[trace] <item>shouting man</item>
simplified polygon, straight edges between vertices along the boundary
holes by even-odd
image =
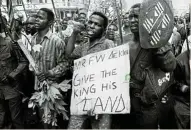
[[[105,38],[105,32],[108,24],[108,20],[106,16],[103,14],[99,12],[93,12],[91,15],[87,24],[87,34],[89,38],[87,43],[80,45],[75,48],[75,44],[76,38],[79,32],[83,29],[85,29],[84,25],[77,24],[79,25],[75,25],[73,33],[69,40],[68,45],[67,43],[66,53],[69,57],[74,58],[79,58],[89,54],[101,51],[114,47],[114,43],[111,41]],[[97,129],[103,129],[108,128],[109,130],[111,123],[111,115],[105,114],[103,115],[99,115],[97,120],[92,116],[88,116],[86,115],[82,116],[76,115],[72,115],[70,119],[68,128],[71,129],[80,129],[85,128],[84,123],[85,125],[85,121],[89,118],[91,121],[92,128]]]

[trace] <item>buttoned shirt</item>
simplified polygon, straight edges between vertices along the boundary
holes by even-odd
[[[31,43],[32,35],[31,34],[27,35],[26,34],[22,34],[21,38],[23,43],[28,50],[31,51]]]
[[[32,48],[31,53],[37,65],[40,72],[48,72],[50,73],[52,77],[57,78],[64,76],[66,70],[68,65],[68,63],[65,58],[64,52],[65,48],[65,44],[57,35],[52,33],[50,29],[45,36],[44,36],[42,41],[38,44],[36,43],[37,39],[38,33],[35,34],[32,39],[31,46]],[[35,88],[37,88],[39,84],[39,83],[36,77],[35,84]]]

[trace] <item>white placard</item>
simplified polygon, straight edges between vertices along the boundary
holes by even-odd
[[[128,43],[120,46],[103,51],[96,53],[90,54],[74,61],[74,67],[73,80],[72,93],[70,111],[71,109],[71,115],[86,115],[88,111],[92,110],[92,113],[97,114],[115,114],[130,113],[130,102],[129,91],[130,65],[129,52],[129,48]]]

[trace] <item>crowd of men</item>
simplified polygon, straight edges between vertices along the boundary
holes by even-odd
[[[109,21],[106,15],[100,12],[94,12],[87,18],[85,13],[80,13],[76,20],[63,19],[63,21],[55,24],[55,17],[53,11],[46,8],[42,8],[34,15],[29,16],[24,24],[16,18],[13,30],[8,31],[7,24],[7,20],[2,16],[0,20],[0,110],[0,128],[15,128],[19,129],[30,128],[54,128],[83,129],[87,128],[100,129],[123,129],[121,128],[130,129],[171,129],[190,129],[190,62],[189,64],[190,57],[189,48],[186,43],[191,44],[189,25],[190,20],[189,16],[183,19],[174,16],[174,27],[172,35],[167,44],[163,47],[152,49],[146,49],[142,48],[139,33],[139,17],[141,4],[139,3],[132,6],[129,11],[124,14],[122,18],[123,22],[122,27],[123,43],[120,43],[120,37],[118,33],[119,27],[116,22]],[[27,107],[27,97],[30,98],[33,92],[38,90],[39,84],[45,80],[49,80],[53,82],[59,83],[66,79],[72,79],[73,65],[73,61],[89,54],[101,51],[121,45],[122,44],[129,44],[130,50],[130,65],[131,71],[130,86],[131,114],[114,115],[110,114],[88,115],[70,115],[68,111],[69,121],[64,120],[58,116],[58,127],[53,127],[48,124],[42,122],[41,118],[42,112],[37,109],[32,110]],[[172,77],[173,81],[163,85],[168,86],[166,91],[161,92],[159,96],[156,92],[160,90],[154,86],[155,82],[151,75],[159,75],[166,72],[173,73]],[[17,39],[22,39],[24,45],[30,52],[39,69],[39,73],[33,73],[33,69],[22,51],[17,44]],[[68,105],[70,104],[71,91],[69,91],[66,98]]]

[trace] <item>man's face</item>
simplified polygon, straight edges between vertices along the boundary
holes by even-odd
[[[86,20],[86,14],[81,13],[80,15],[79,13],[79,17],[78,21],[81,23],[85,24]]]
[[[186,19],[186,23],[189,23],[190,21],[190,14],[188,13],[186,13],[184,17]]]
[[[27,21],[26,26],[26,33],[31,34],[29,33],[33,33],[34,30],[35,32],[35,18],[34,17],[30,17]]]
[[[47,13],[41,10],[39,10],[37,14],[35,22],[35,26],[37,30],[45,30],[43,29],[47,28],[48,25],[49,27],[48,23],[49,25],[47,17]]]
[[[178,20],[178,16],[175,16],[174,19],[174,24],[176,25]]]
[[[107,35],[110,40],[114,40],[115,35],[115,31],[117,31],[117,27],[115,25],[111,25],[108,27],[107,34]]]
[[[139,7],[136,8],[132,8],[131,7],[129,16],[130,28],[132,33],[138,33],[139,31],[139,26],[138,28],[139,22],[139,15],[140,11],[139,13],[140,9]]]
[[[125,27],[129,27],[129,13],[126,13],[124,16],[124,25]]]
[[[96,38],[101,37],[104,31],[104,19],[101,17],[97,15],[94,15],[90,16],[90,18],[87,24],[87,31],[88,37],[92,39],[92,38]]]
[[[183,24],[183,21],[180,17],[178,20],[178,24]]]
[[[15,19],[14,22],[13,27],[17,33],[20,33],[23,27],[22,22],[18,20]]]

